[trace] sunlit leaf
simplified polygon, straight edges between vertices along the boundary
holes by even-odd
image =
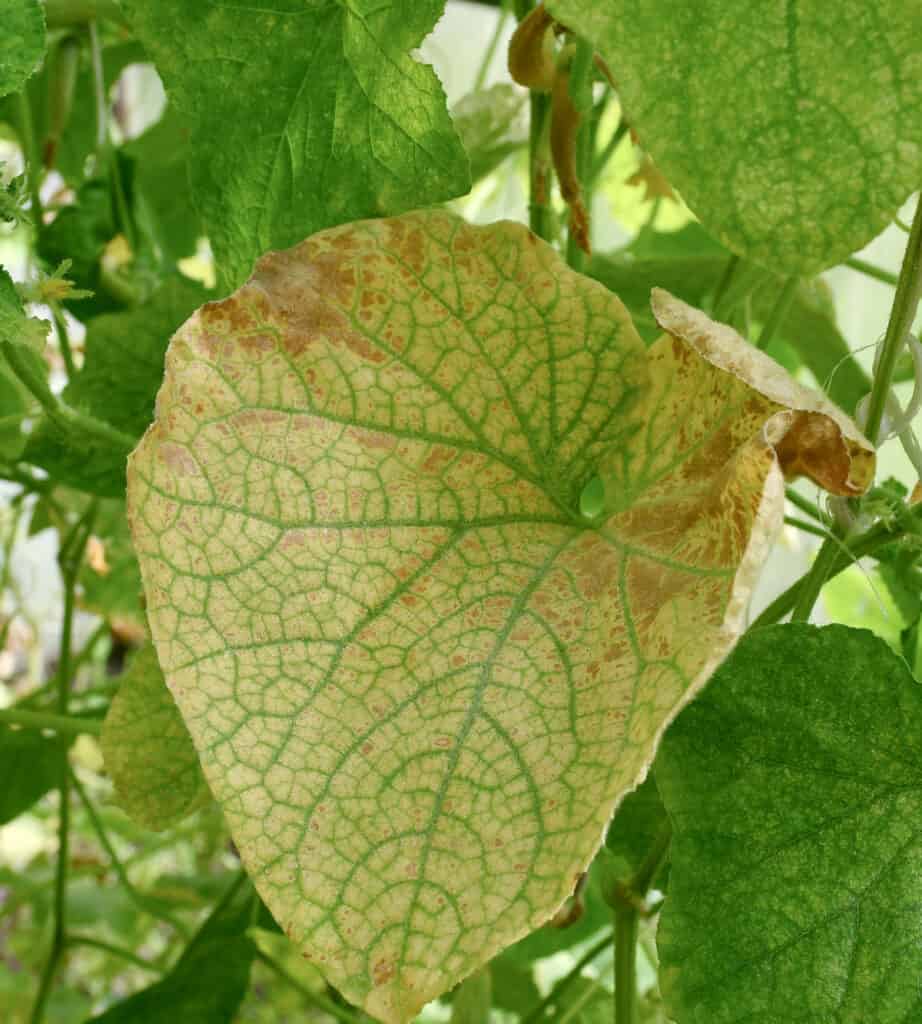
[[[865,245],[890,222],[910,193],[918,187],[922,145],[922,80],[918,65],[919,9],[904,0],[878,2],[809,0],[771,6],[751,0],[683,0],[665,9],[659,0],[549,0],[548,8],[568,26],[593,42],[612,69],[627,118],[661,169],[706,227],[736,251],[779,273],[816,273]]]
[[[922,811],[922,690],[900,658],[869,632],[836,626],[819,629],[797,623],[748,633],[702,694],[669,730],[657,761],[657,781],[674,825],[670,887],[658,934],[664,992],[670,1016],[679,1024],[866,1022],[905,1024],[921,1014],[919,948],[922,937],[919,818]]]
[[[190,124],[191,186],[215,252],[219,281],[225,290],[242,283],[261,253],[293,244],[314,230],[357,217],[387,214],[460,195],[470,187],[467,163],[433,70],[409,56],[442,14],[445,0],[415,0],[410,5],[389,0],[251,0],[246,5],[180,0],[126,0],[123,6],[138,36],[153,55],[173,103]]]
[[[347,997],[384,1022],[400,1022],[554,913],[591,861],[617,802],[645,775],[662,730],[723,658],[742,628],[748,596],[783,515],[783,472],[806,472],[838,493],[860,494],[873,475],[874,455],[846,417],[736,335],[662,292],[653,306],[666,335],[647,352],[621,303],[606,288],[569,270],[551,248],[511,222],[478,229],[436,211],[342,226],[261,260],[254,279],[228,300],[205,306],[177,333],[170,348],[157,419],[130,461],[129,507],[159,659],[251,877],[288,934]],[[603,512],[587,521],[578,505],[585,486],[596,474],[604,482]]]

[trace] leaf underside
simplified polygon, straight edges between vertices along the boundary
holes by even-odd
[[[129,508],[159,660],[252,879],[287,933],[347,997],[384,1022],[400,1022],[554,913],[590,862],[618,800],[644,776],[662,731],[724,656],[740,630],[749,592],[783,514],[783,467],[813,474],[841,493],[858,493],[868,482],[874,459],[846,420],[733,334],[661,293],[656,314],[673,329],[647,352],[617,297],[568,269],[550,247],[511,222],[478,229],[436,211],[338,227],[260,261],[253,279],[228,300],[203,306],[172,341],[156,421],[129,463]],[[589,522],[578,512],[581,490],[598,475],[605,486],[605,512]],[[767,398],[751,385],[767,374]]]

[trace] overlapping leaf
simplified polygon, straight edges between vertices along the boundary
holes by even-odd
[[[671,1018],[679,1024],[728,1024],[751,1020],[766,1024],[858,1023],[906,1024],[922,1017],[918,948],[922,938],[919,819],[922,812],[922,690],[903,661],[870,632],[838,626],[787,625],[749,633],[702,694],[670,729],[657,761],[657,779],[675,828],[670,889],[658,935],[664,991]]]
[[[260,253],[293,244],[314,230],[357,217],[392,213],[463,194],[469,187],[467,163],[434,72],[407,55],[433,27],[444,7],[444,0],[417,0],[410,4],[384,0],[251,0],[246,5],[182,0],[126,0],[123,6],[137,34],[152,54],[175,106],[190,122],[191,186],[215,252],[220,285],[230,288],[242,283]]]
[[[120,689],[113,700],[103,726],[101,741],[106,768],[113,780],[118,801],[131,818],[148,829],[161,830],[182,819],[206,800],[208,793],[191,739],[166,685],[152,646],[148,645],[139,651],[122,677]]]
[[[922,146],[922,83],[917,42],[922,24],[918,5],[897,0],[869,4],[859,1],[796,0],[768,7],[753,0],[682,0],[667,9],[657,0],[549,0],[548,7],[567,25],[591,40],[610,64],[628,118],[656,162],[704,224],[734,250],[775,271],[811,273],[837,263],[883,230],[918,183]]]
[[[228,300],[205,306],[175,335],[154,424],[129,464],[129,504],[159,659],[249,872],[286,931],[348,997],[382,1021],[399,1022],[554,913],[592,859],[617,801],[645,774],[662,730],[726,654],[741,626],[749,591],[783,513],[783,471],[808,473],[839,493],[859,493],[869,482],[874,456],[845,417],[735,335],[661,292],[654,311],[669,333],[647,353],[619,300],[599,284],[569,271],[552,250],[517,224],[472,228],[443,212],[431,212],[334,228],[260,262],[254,279]],[[599,477],[605,508],[591,521],[579,513],[581,491]]]

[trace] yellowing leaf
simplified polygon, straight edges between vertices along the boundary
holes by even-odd
[[[783,463],[850,494],[867,484],[874,459],[852,425],[731,332],[661,293],[655,311],[670,332],[647,354],[620,301],[602,286],[569,270],[549,246],[511,222],[477,229],[436,211],[338,227],[260,261],[254,278],[230,299],[202,307],[172,340],[157,418],[128,466],[130,514],[159,658],[250,876],[287,933],[346,996],[383,1022],[400,1022],[554,913],[592,859],[618,800],[644,777],[664,727],[696,692],[736,639],[755,575],[783,518]],[[580,514],[580,498],[589,484],[593,519]]]
[[[134,821],[148,829],[161,830],[180,820],[207,800],[208,793],[190,737],[166,686],[153,646],[147,645],[137,652],[121,680],[120,688],[112,702],[103,725],[101,743],[106,768],[112,779],[119,804]]]

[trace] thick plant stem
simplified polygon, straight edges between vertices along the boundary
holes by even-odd
[[[46,729],[69,735],[99,735],[101,730],[101,722],[97,719],[77,717],[9,708],[0,710],[0,723],[16,725],[35,730]]]
[[[918,200],[909,238],[900,273],[887,330],[875,369],[874,379],[864,427],[866,436],[874,444],[878,443],[884,413],[889,395],[894,368],[912,325],[922,293],[922,195]]]
[[[613,910],[615,930],[615,977],[614,1000],[614,1024],[636,1024],[636,960],[639,923],[639,914],[636,908],[625,902],[622,906],[620,902]]]
[[[791,621],[796,622],[805,622],[809,620],[813,608],[822,588],[829,577],[839,553],[839,548],[835,540],[827,538],[821,546],[810,572],[806,576],[803,585],[799,590],[792,610]]]
[[[659,832],[634,876],[627,883],[619,883],[609,898],[614,921],[615,963],[614,1024],[636,1024],[636,999],[637,989],[636,966],[637,945],[640,915],[648,892],[670,848],[672,836],[671,823],[667,821]]]
[[[530,96],[529,156],[529,228],[540,238],[548,242],[551,236],[549,199],[550,181],[550,168],[547,153],[547,128],[549,123],[550,99],[547,94],[531,91]],[[515,0],[515,16],[521,23],[533,9],[532,0]]]
[[[46,381],[36,370],[33,363],[24,357],[16,344],[4,342],[0,347],[11,368],[23,384],[33,395],[53,422],[66,432],[75,431],[94,438],[108,446],[122,449],[127,453],[135,447],[136,439],[101,421],[67,406],[52,393]]]
[[[581,117],[576,140],[576,164],[577,176],[582,193],[582,201],[590,218],[592,199],[590,189],[592,150],[591,98],[592,65],[593,49],[589,42],[579,39],[571,67],[569,92]],[[568,264],[574,269],[581,272],[584,268],[586,254],[572,229],[568,233],[566,256]],[[581,110],[580,101],[588,97],[588,107]]]
[[[908,531],[901,529],[893,529],[879,523],[853,539],[843,552],[841,542],[830,542],[837,551],[837,556],[826,578],[831,579],[863,557],[873,554],[876,550],[901,538]],[[808,582],[811,573],[807,573],[804,577],[794,583],[765,609],[752,624],[752,628],[769,625],[779,621],[795,607],[802,587]],[[914,517],[922,526],[922,505]]]

